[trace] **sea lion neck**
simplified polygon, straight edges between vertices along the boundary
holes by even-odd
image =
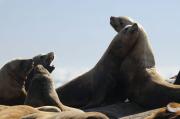
[[[155,60],[152,48],[149,42],[149,40],[145,32],[141,29],[140,37],[139,38],[137,42],[129,56],[129,59],[130,57],[133,61],[134,62],[138,64],[140,66],[138,67],[145,68],[150,68],[155,67]]]
[[[125,56],[120,56],[123,54],[119,54],[119,55],[114,53],[114,50],[116,50],[113,46],[114,42],[112,41],[110,45],[109,45],[107,49],[101,58],[95,66],[95,68],[100,67],[98,66],[110,69],[113,69],[116,68],[114,69],[118,68],[124,58],[123,57]]]

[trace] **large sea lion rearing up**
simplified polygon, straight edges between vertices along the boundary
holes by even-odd
[[[131,51],[122,63],[121,66],[119,75],[126,81],[125,86],[128,90],[128,97],[130,100],[135,102],[144,107],[150,108],[154,108],[161,107],[166,105],[170,102],[180,102],[180,85],[174,85],[167,82],[157,71],[155,67],[155,62],[153,53],[147,35],[144,30],[143,27],[138,24],[140,30],[140,35],[135,45]]]
[[[45,68],[41,65],[37,65],[34,69],[34,75],[28,91],[27,96],[25,100],[24,104],[27,105],[35,107],[46,106],[55,106],[59,108],[60,108],[61,111],[72,111],[83,112],[83,111],[73,108],[66,106],[61,103],[55,90],[54,83],[50,74],[46,68]]]
[[[136,24],[132,26],[130,25],[121,30],[114,38],[110,44],[108,48],[102,57],[96,65],[89,71],[66,84],[56,90],[58,94],[59,97],[61,97],[61,100],[64,104],[75,107],[82,107],[87,108],[91,107],[100,106],[104,103],[105,104],[113,103],[116,101],[123,101],[126,99],[126,95],[124,87],[124,82],[119,79],[119,71],[121,64],[121,62],[125,59],[126,55],[130,52],[136,42],[136,40],[138,36],[138,28]],[[121,95],[117,95],[116,91],[117,92],[122,94]]]
[[[44,54],[40,54],[34,57],[33,56],[34,66],[37,66],[39,64],[44,66],[50,73],[55,69],[54,65],[51,66],[51,63],[54,59],[54,53],[53,52],[49,52],[49,53],[42,55]],[[33,71],[35,70],[32,70],[28,76],[26,81],[25,82],[25,88],[27,92],[29,87],[29,86],[31,82],[34,72]]]
[[[34,65],[34,63],[32,59],[16,59],[14,60],[9,62],[3,66],[0,70],[0,104],[7,105],[12,105],[23,104],[24,100],[26,96],[26,93],[24,85],[26,78],[27,80],[27,75],[29,74],[32,69]]]

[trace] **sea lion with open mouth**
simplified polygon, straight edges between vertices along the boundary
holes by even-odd
[[[43,55],[41,54],[34,57],[33,56],[34,65],[37,66],[39,64],[44,66],[50,73],[55,69],[54,65],[51,66],[51,64],[54,59],[54,53],[52,52],[48,53]],[[27,92],[28,90],[28,88],[31,82],[33,76],[34,70],[32,70],[28,76],[28,77],[25,83],[25,88]]]
[[[34,69],[34,75],[28,91],[27,96],[25,100],[24,104],[27,105],[35,107],[46,106],[54,106],[58,107],[61,111],[70,111],[83,112],[83,111],[63,105],[60,101],[58,96],[55,90],[54,83],[52,78],[50,74],[46,68],[45,68],[41,65],[37,65]]]

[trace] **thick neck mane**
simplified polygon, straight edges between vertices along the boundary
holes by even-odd
[[[141,30],[139,39],[138,40],[136,44],[136,45],[132,51],[130,55],[130,58],[140,65],[140,67],[145,68],[150,68],[155,67],[155,61],[153,52],[147,37],[146,33],[140,25],[140,30]]]

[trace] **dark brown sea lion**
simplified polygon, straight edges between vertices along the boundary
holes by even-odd
[[[122,29],[114,38],[106,51],[95,67],[86,73],[80,76],[66,84],[56,90],[63,103],[70,106],[77,107],[82,107],[86,108],[98,106],[102,106],[103,104],[107,104],[114,103],[117,101],[123,101],[127,98],[126,97],[124,81],[120,79],[119,74],[120,67],[122,62],[125,58],[128,53],[132,51],[131,50],[136,42],[136,40],[138,37],[138,28],[136,24],[132,25],[134,26],[128,26]]]
[[[37,65],[34,69],[34,75],[28,91],[26,99],[24,103],[25,105],[34,106],[32,107],[49,106],[55,106],[59,108],[60,108],[61,111],[72,111],[83,112],[83,111],[73,108],[68,107],[62,104],[59,99],[54,87],[54,83],[52,78],[49,73],[48,70],[41,65]]]
[[[180,102],[180,85],[174,85],[167,82],[157,71],[155,67],[155,62],[153,53],[147,35],[144,30],[142,26],[138,25],[139,27],[140,34],[135,45],[131,51],[125,59],[121,65],[120,72],[120,76],[126,81],[125,86],[128,90],[128,98],[132,101],[133,101],[142,106],[150,109],[153,108],[161,107],[166,105],[170,102]]]
[[[52,65],[51,67],[51,63],[54,59],[54,53],[53,52],[49,52],[49,53],[42,55],[44,54],[40,54],[34,57],[33,56],[34,65],[37,66],[39,64],[43,65],[50,73],[56,68]],[[25,84],[25,88],[27,92],[29,87],[29,86],[31,82],[33,75],[33,71],[35,70],[32,70],[28,76],[26,81]]]
[[[26,96],[26,93],[24,85],[26,79],[33,67],[33,60],[31,59],[18,59],[11,61],[4,65],[0,70],[0,104],[7,105],[12,105],[23,104],[24,100]]]
[[[174,84],[176,84],[180,85],[180,70],[178,74],[179,75],[176,75]]]

